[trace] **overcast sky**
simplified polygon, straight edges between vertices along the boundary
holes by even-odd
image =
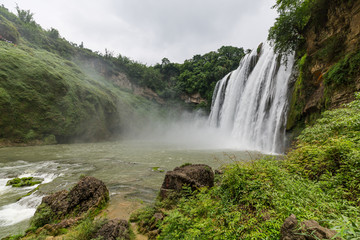
[[[203,54],[217,49],[224,45],[229,45],[253,49],[261,42],[266,40],[269,27],[273,25],[276,15],[276,11],[270,8],[276,0],[128,0],[24,0],[0,0],[3,5],[14,13],[17,2],[20,9],[29,10],[34,14],[34,19],[45,29],[55,28],[59,30],[61,36],[72,42],[79,44],[83,42],[85,47],[97,51],[104,52],[105,48],[113,52],[150,65],[160,62],[163,57],[167,57],[171,62],[182,62],[196,54]]]

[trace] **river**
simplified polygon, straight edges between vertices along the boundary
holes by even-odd
[[[103,180],[109,189],[111,202],[117,199],[120,195],[132,201],[150,202],[154,201],[163,180],[165,172],[185,163],[200,163],[207,164],[214,168],[239,160],[257,159],[262,154],[251,152],[228,149],[218,149],[202,147],[193,148],[189,145],[169,144],[151,141],[128,141],[61,145],[0,148],[0,238],[13,234],[21,233],[28,227],[29,221],[44,195],[63,189],[68,189],[76,183],[81,175],[89,175]],[[16,177],[25,177],[30,176],[43,178],[44,182],[39,186],[39,190],[20,200],[16,200],[37,187],[14,188],[6,185],[7,180]]]

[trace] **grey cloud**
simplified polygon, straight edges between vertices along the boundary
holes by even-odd
[[[160,61],[164,56],[173,61],[181,62],[197,54],[201,54],[217,49],[223,45],[232,45],[247,48],[253,48],[266,39],[268,29],[273,23],[275,16],[275,11],[271,9],[272,1],[266,0],[181,0],[106,0],[102,1],[88,0],[69,1],[17,0],[20,7],[32,11],[37,22],[46,28],[54,27],[58,29],[60,33],[70,41],[78,43],[83,41],[86,47],[103,52],[105,48],[145,63],[152,64]],[[10,0],[4,0],[4,5],[9,8],[16,5]]]

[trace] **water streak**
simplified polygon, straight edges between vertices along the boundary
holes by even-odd
[[[281,61],[279,57],[267,43],[261,46],[261,51],[254,50],[243,58],[238,68],[234,71],[230,73],[217,83],[213,96],[212,109],[209,118],[209,122],[210,126],[219,128],[237,140],[242,147],[251,150],[257,150],[265,152],[278,153],[282,152],[284,148],[285,138],[285,128],[288,104],[288,82],[290,77],[293,64],[293,56],[288,57],[286,65]]]

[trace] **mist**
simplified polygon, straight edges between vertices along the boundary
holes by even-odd
[[[209,125],[208,116],[203,110],[197,110],[192,112],[185,110],[180,111],[174,111],[168,112],[164,118],[150,120],[146,125],[141,127],[141,131],[134,132],[127,135],[128,139],[139,141],[146,141],[161,145],[182,149],[205,150],[213,149],[223,150],[221,149],[243,150],[247,149],[234,138],[231,136],[230,132],[226,132],[218,128],[212,127]]]

